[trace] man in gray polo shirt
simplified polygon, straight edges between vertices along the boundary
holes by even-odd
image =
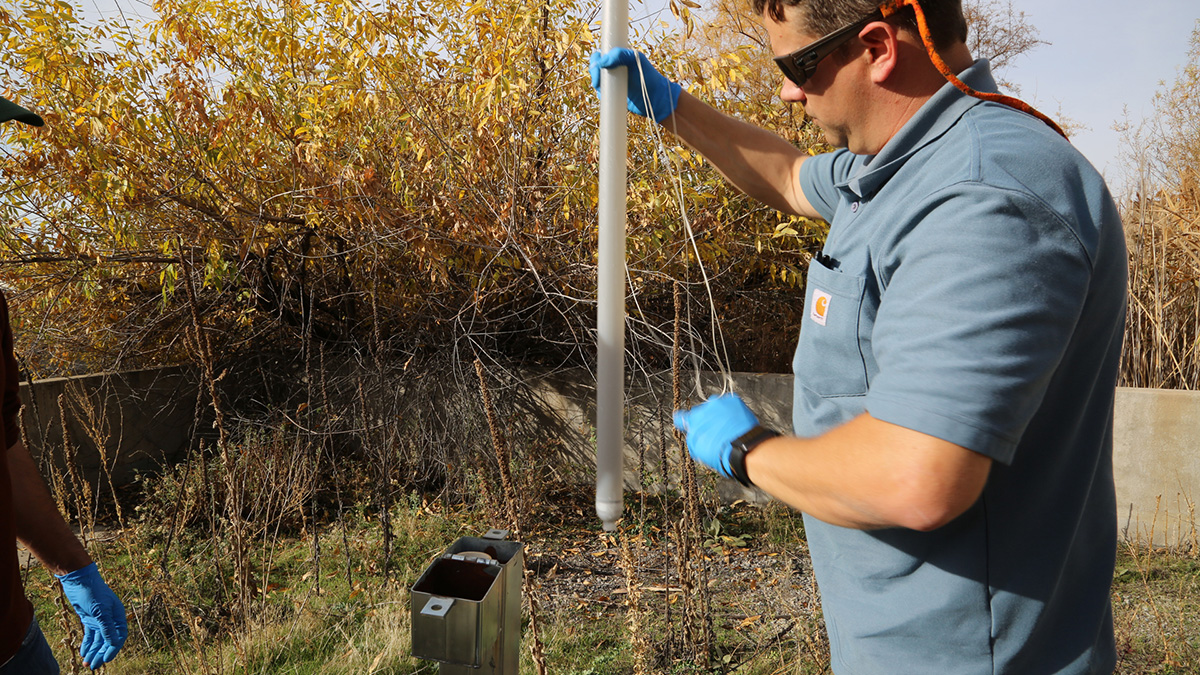
[[[694,458],[726,476],[757,486],[803,512],[837,674],[1111,673],[1116,663],[1109,595],[1117,532],[1111,460],[1112,409],[1124,320],[1127,255],[1118,212],[1100,176],[1053,125],[1016,101],[999,99],[988,65],[970,56],[958,0],[922,0],[928,28],[923,39],[912,0],[877,6],[860,0],[755,0],[784,76],[781,97],[804,108],[837,151],[812,158],[775,135],[722,114],[659,75],[644,56],[624,49],[592,56],[593,85],[601,67],[630,66],[629,109],[653,118],[700,152],[737,187],[781,211],[827,220],[831,226],[823,252],[809,264],[804,321],[795,358],[794,437],[765,430],[736,395],[719,396],[676,416]]]

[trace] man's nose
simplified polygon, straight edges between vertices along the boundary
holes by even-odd
[[[805,104],[807,97],[803,88],[798,86],[785,76],[779,93],[781,100],[787,102]]]

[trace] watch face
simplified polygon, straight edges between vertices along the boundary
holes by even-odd
[[[769,428],[759,425],[755,425],[751,430],[744,434],[735,441],[735,444],[739,445],[746,451],[752,450],[755,446],[769,438],[779,437],[779,433]]]
[[[745,466],[745,456],[759,444],[767,439],[781,436],[779,432],[761,425],[757,425],[731,443],[731,450],[729,459],[730,471],[735,479],[745,487],[752,487],[753,483],[749,478]]]

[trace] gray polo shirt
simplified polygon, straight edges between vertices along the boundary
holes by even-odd
[[[1073,147],[1039,120],[1010,108],[969,98],[947,83],[876,156],[857,156],[843,150],[810,159],[800,174],[804,194],[831,226],[822,256],[810,263],[804,319],[795,358],[795,432],[812,437],[864,413],[958,444],[995,460],[981,499],[956,521],[929,534],[895,528],[864,533],[804,518],[831,643],[834,672],[841,675],[1109,673],[1116,660],[1109,598],[1117,531],[1111,457],[1112,411],[1126,301],[1126,248],[1117,209],[1101,177]],[[987,63],[981,60],[960,76],[977,90],[996,91]]]

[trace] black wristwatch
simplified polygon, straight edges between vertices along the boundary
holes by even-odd
[[[761,425],[756,425],[747,432],[732,442],[732,449],[729,459],[730,470],[734,478],[745,487],[752,487],[753,485],[748,476],[745,464],[745,456],[763,441],[780,436],[779,432]]]

